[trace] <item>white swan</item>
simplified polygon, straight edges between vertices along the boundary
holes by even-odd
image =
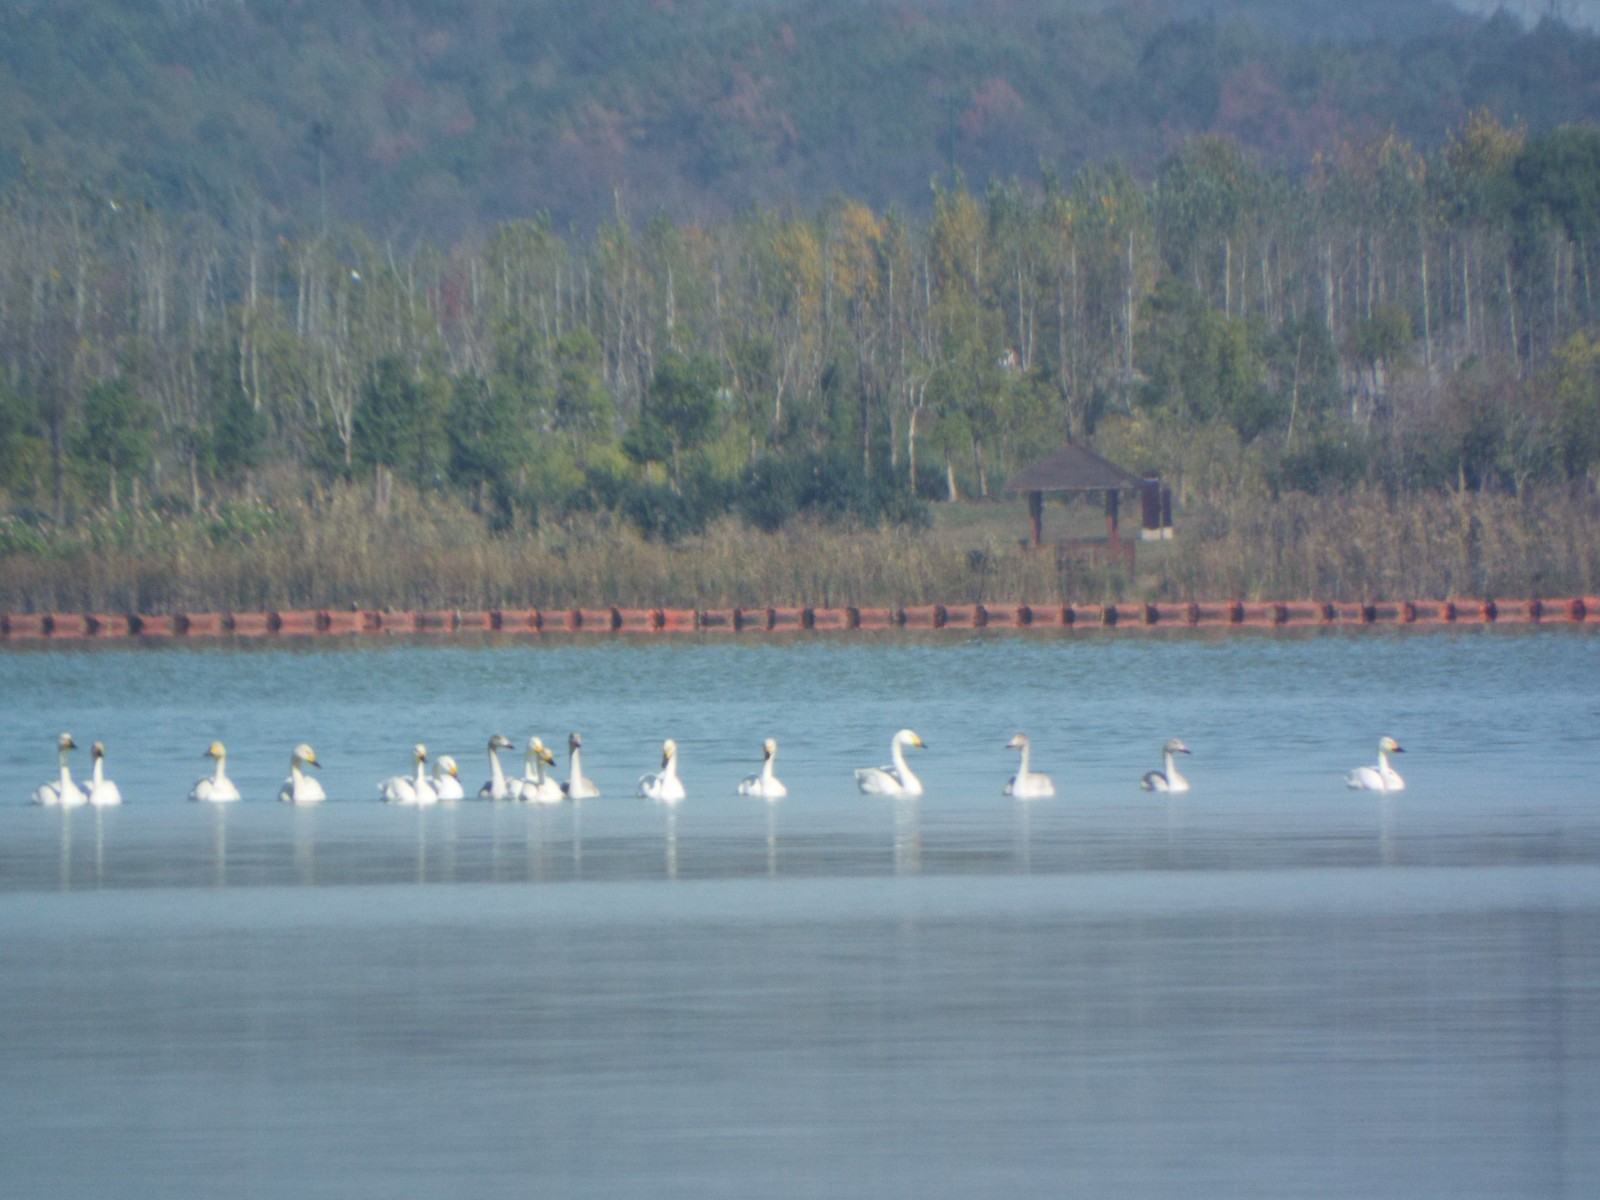
[[[464,789],[459,780],[459,769],[455,759],[449,754],[439,756],[436,760],[430,781],[439,801],[454,801],[464,798]]]
[[[669,737],[663,742],[661,772],[641,775],[638,785],[638,794],[645,798],[668,803],[675,803],[685,798],[686,792],[683,784],[677,774],[677,743]]]
[[[891,744],[892,766],[885,766],[856,769],[855,775],[859,790],[866,794],[902,796],[918,796],[924,793],[921,782],[906,764],[903,752],[904,746],[927,747],[916,733],[908,729],[902,729],[895,734]]]
[[[1347,775],[1346,781],[1348,788],[1386,792],[1395,792],[1405,789],[1404,778],[1389,764],[1388,755],[1392,753],[1405,753],[1404,749],[1392,737],[1384,736],[1378,742],[1378,766],[1359,766]]]
[[[197,781],[189,794],[190,801],[219,802],[232,802],[241,800],[241,796],[235,784],[225,773],[226,752],[223,742],[213,741],[203,756],[213,758],[216,764],[213,773]]]
[[[600,790],[593,782],[582,775],[580,757],[582,742],[580,735],[573,731],[569,736],[569,765],[568,780],[560,784],[564,793],[570,799],[586,799],[600,796]]]
[[[87,803],[87,795],[71,778],[68,762],[68,754],[77,747],[70,733],[64,732],[58,736],[58,750],[59,772],[57,780],[40,785],[33,794],[32,802],[37,805],[48,806],[77,807]]]
[[[382,798],[386,802],[407,805],[430,805],[437,802],[438,796],[426,774],[426,746],[420,743],[415,745],[413,752],[415,765],[414,776],[396,776],[380,781],[377,786]]]
[[[481,799],[507,799],[513,795],[508,780],[498,758],[498,750],[509,749],[512,745],[509,739],[497,733],[488,740],[488,753],[491,777],[478,791],[477,796]]]
[[[1022,799],[1053,797],[1056,793],[1049,775],[1030,770],[1030,759],[1031,745],[1026,735],[1018,732],[1006,744],[1007,748],[1021,750],[1021,759],[1018,771],[1005,784],[1002,794]]]
[[[281,786],[278,795],[280,801],[293,804],[303,804],[320,803],[326,799],[326,795],[319,781],[302,773],[302,767],[309,766],[320,770],[321,766],[312,747],[308,744],[303,743],[296,746],[291,755],[290,774]]]
[[[773,799],[787,796],[786,786],[774,775],[774,762],[777,746],[775,739],[768,737],[763,741],[763,762],[759,773],[747,776],[738,784],[738,794]]]
[[[1174,758],[1174,753],[1190,754],[1190,751],[1179,738],[1167,739],[1163,746],[1164,770],[1160,771],[1153,770],[1145,773],[1141,780],[1141,788],[1146,791],[1173,793],[1187,792],[1190,788],[1189,782],[1177,769]]]
[[[519,800],[532,803],[559,803],[566,798],[560,783],[546,773],[546,767],[554,762],[553,754],[536,735],[529,739],[525,759],[524,772],[519,793]]]
[[[93,765],[92,778],[85,788],[88,804],[99,807],[121,805],[122,796],[116,783],[104,777],[103,764],[105,752],[103,743],[96,741],[92,747],[92,757]]]

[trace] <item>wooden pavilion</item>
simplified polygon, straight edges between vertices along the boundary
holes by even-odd
[[[1121,538],[1119,530],[1120,497],[1123,492],[1140,492],[1149,497],[1153,484],[1156,496],[1162,495],[1159,478],[1143,479],[1075,444],[1069,444],[1018,472],[1003,486],[1007,492],[1024,492],[1028,496],[1032,546],[1043,546],[1043,501],[1045,492],[1103,493],[1107,528],[1107,542],[1059,543],[1087,550],[1102,546],[1112,555],[1132,559],[1134,541]],[[1157,523],[1161,520],[1158,499]],[[1147,511],[1145,525],[1151,524]]]

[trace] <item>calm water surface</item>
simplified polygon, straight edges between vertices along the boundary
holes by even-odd
[[[0,655],[0,1196],[735,1196],[1584,1197],[1600,1195],[1600,640],[1584,629],[1227,637],[1032,637],[311,644],[283,647],[6,649]],[[377,803],[376,780],[406,770],[414,741],[459,759],[470,792],[485,779],[490,732],[557,745],[577,728],[601,799],[548,808],[472,802],[418,812]],[[103,812],[30,808],[60,730],[103,742],[128,804]],[[850,768],[882,762],[901,725],[922,734],[920,801],[858,796]],[[271,801],[298,740],[317,746],[330,803],[298,811]],[[1383,732],[1403,742],[1407,791],[1385,798],[1343,788]],[[1002,798],[1014,730],[1027,730],[1059,796],[1027,803]],[[184,801],[212,738],[224,739],[245,803],[213,808]],[[667,735],[677,739],[689,798],[671,811],[632,796]],[[1136,786],[1173,734],[1190,743],[1193,792],[1168,800]],[[774,804],[733,794],[770,733],[790,796]]]

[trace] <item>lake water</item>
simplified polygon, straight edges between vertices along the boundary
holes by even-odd
[[[1040,635],[330,643],[5,649],[0,658],[0,1196],[1094,1197],[1586,1197],[1600,1194],[1600,640],[1583,628],[1226,636]],[[556,749],[575,728],[602,798],[547,808],[471,801],[422,811],[379,804],[375,781],[406,770],[414,741],[458,758],[470,792],[487,776],[486,737],[540,735]],[[129,803],[105,812],[31,808],[61,730],[99,741]],[[850,769],[886,761],[890,735],[908,725],[929,744],[912,754],[928,792],[915,802],[857,795]],[[316,746],[331,801],[314,810],[272,802],[294,742]],[[184,801],[212,738],[224,739],[245,803],[214,808]],[[1001,796],[1013,731],[1026,730],[1058,797],[1021,803]],[[1341,777],[1395,735],[1409,788],[1391,797],[1347,791]],[[668,735],[677,739],[689,798],[670,811],[632,795]],[[1169,735],[1189,743],[1190,794],[1154,797],[1137,786]],[[773,804],[733,793],[771,734],[790,796]]]

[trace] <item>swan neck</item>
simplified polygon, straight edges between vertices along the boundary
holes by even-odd
[[[569,786],[582,779],[580,753],[580,748],[575,747],[570,751],[569,762]]]
[[[1030,774],[1030,760],[1031,744],[1024,742],[1020,748],[1021,754],[1021,760],[1018,775],[1025,778]]]
[[[505,780],[505,776],[499,760],[497,751],[491,747],[489,754],[491,769],[491,780],[496,791],[502,790]]]
[[[891,757],[893,764],[903,786],[908,786],[920,782],[910,768],[906,762],[900,740],[897,738],[892,742]]]

